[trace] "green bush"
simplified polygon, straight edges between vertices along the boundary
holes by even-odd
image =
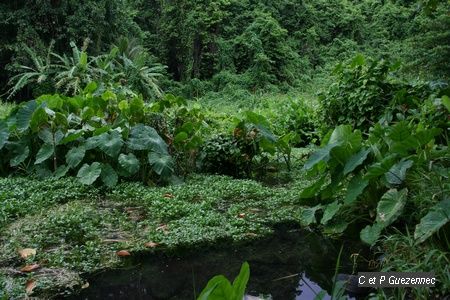
[[[99,180],[108,187],[114,186],[120,178],[135,178],[145,182],[167,180],[174,174],[174,166],[167,145],[154,128],[143,124],[145,107],[142,98],[113,93],[109,90],[100,90],[93,81],[87,86],[82,94],[74,97],[66,97],[58,95],[44,95],[35,100],[27,102],[16,108],[6,121],[0,121],[0,174],[6,175],[12,172],[35,173],[41,177],[61,177],[67,174],[76,175],[81,183],[89,185]]]

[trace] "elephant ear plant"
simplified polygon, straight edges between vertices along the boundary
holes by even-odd
[[[436,144],[436,140],[442,140],[443,133],[442,129],[424,125],[424,123],[411,118],[391,124],[375,124],[365,138],[360,130],[353,130],[350,125],[339,125],[324,140],[321,148],[311,155],[303,168],[317,179],[301,193],[300,198],[311,205],[302,209],[300,220],[305,226],[317,223],[324,227],[326,232],[337,234],[342,233],[351,223],[364,227],[360,232],[360,239],[370,245],[375,244],[383,231],[396,221],[403,218],[406,211],[416,205],[408,187],[407,175],[411,173],[443,164],[449,160],[447,145]],[[435,233],[449,221],[449,199],[437,197],[428,208],[421,212],[422,219],[411,225],[416,225],[415,236],[416,242],[421,243]],[[408,218],[407,223],[414,219]],[[444,103],[447,98],[443,97]]]
[[[174,173],[174,164],[166,143],[154,128],[143,124],[145,107],[143,100],[139,97],[130,97],[114,93],[109,90],[100,91],[95,83],[90,83],[81,94],[74,97],[67,97],[59,95],[44,95],[35,100],[24,103],[15,109],[6,120],[0,120],[0,174],[6,175],[12,172],[25,173],[34,173],[41,177],[61,177],[67,175],[75,175],[82,184],[90,185],[98,182],[108,187],[113,187],[121,179],[138,179],[146,183],[169,180]]]

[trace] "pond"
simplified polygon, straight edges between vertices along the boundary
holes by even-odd
[[[315,295],[323,289],[330,295],[332,286],[332,280],[342,241],[328,239],[312,232],[295,229],[281,231],[269,238],[238,246],[222,246],[200,251],[193,251],[179,255],[167,255],[162,253],[132,258],[131,266],[124,269],[110,270],[96,275],[88,279],[90,286],[72,299],[158,299],[179,300],[195,299],[206,285],[209,279],[218,274],[222,274],[232,281],[238,273],[243,262],[247,261],[250,265],[250,279],[247,288],[247,293],[254,296],[269,295],[275,300],[314,299]],[[341,260],[340,273],[351,273],[352,267],[351,254],[365,250],[357,243],[345,242]],[[331,299],[328,295],[325,299]]]

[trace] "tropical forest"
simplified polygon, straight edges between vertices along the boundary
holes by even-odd
[[[450,85],[450,0],[3,0],[0,9],[0,299],[66,299],[235,300],[450,299]]]

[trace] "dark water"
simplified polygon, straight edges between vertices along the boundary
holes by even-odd
[[[314,299],[315,295],[323,289],[330,295],[336,262],[342,242],[330,240],[310,232],[295,230],[290,230],[277,234],[271,238],[232,248],[225,245],[213,249],[191,253],[185,253],[181,256],[167,256],[162,254],[133,258],[130,268],[105,272],[88,279],[90,287],[71,299],[164,299],[173,300],[177,299],[188,300],[194,299],[206,285],[209,279],[218,274],[223,274],[232,281],[238,273],[243,262],[247,261],[250,265],[250,279],[247,288],[247,293],[254,296],[263,295],[270,295],[275,300]],[[344,243],[344,249],[341,259],[341,267],[340,272],[351,272],[352,266],[349,255],[362,251],[357,244]]]

